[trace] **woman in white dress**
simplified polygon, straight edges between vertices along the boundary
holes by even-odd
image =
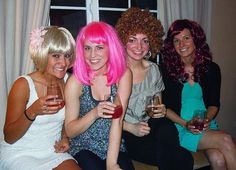
[[[22,76],[15,81],[8,96],[8,102],[7,106],[6,119],[4,127],[4,140],[0,146],[0,170],[32,170],[48,170],[52,169],[59,170],[63,169],[80,170],[80,169],[75,160],[67,153],[66,153],[69,148],[69,142],[66,134],[64,130],[64,103],[63,99],[59,99],[57,95],[46,95],[45,90],[49,83],[58,83],[63,92],[65,81],[67,77],[66,72],[68,68],[70,68],[74,61],[75,53],[75,42],[70,32],[64,28],[60,27],[53,26],[49,27],[42,27],[31,31],[29,51],[36,68],[36,71],[24,76]]]

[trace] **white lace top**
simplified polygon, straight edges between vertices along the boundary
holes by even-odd
[[[35,120],[22,138],[21,138],[13,144],[9,144],[3,141],[0,146],[0,169],[3,170],[46,170],[50,170],[58,166],[59,164],[68,159],[74,159],[67,153],[54,153],[54,146],[55,142],[61,138],[61,132],[64,120],[64,108],[57,113],[50,115],[41,115],[37,116]],[[30,95],[29,100],[27,104],[27,108],[38,98],[34,84],[34,83],[30,76],[23,76],[28,82],[30,91]]]

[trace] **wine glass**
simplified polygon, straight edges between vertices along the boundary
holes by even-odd
[[[154,117],[157,118],[165,116],[161,113],[162,108],[161,110],[161,107],[164,107],[161,104],[160,97],[157,95],[152,95],[150,96],[146,96],[146,100],[145,109],[146,114],[150,117]]]
[[[61,85],[58,83],[52,83],[48,85],[47,86],[47,95],[57,95],[57,97],[52,98],[47,101],[50,101],[57,102],[57,104],[53,104],[49,106],[54,106],[61,105],[62,108],[65,105],[64,96],[63,90]]]
[[[195,129],[199,129],[197,130],[202,131],[204,127],[205,113],[207,112],[204,110],[202,110],[198,109],[200,110],[195,110],[193,115],[192,122],[191,124],[196,127],[195,128]]]
[[[110,101],[110,102],[115,104],[116,105],[113,115],[112,113],[112,118],[114,119],[118,118],[122,115],[123,111],[123,108],[121,102],[120,97],[118,93],[116,93],[115,97],[109,94],[110,95],[104,95],[104,100],[106,101]],[[105,113],[103,114],[109,115],[109,113]]]

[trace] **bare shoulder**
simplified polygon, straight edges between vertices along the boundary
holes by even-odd
[[[118,84],[119,87],[124,87],[126,89],[130,89],[132,85],[132,73],[130,69],[130,68],[127,67],[127,68],[124,74],[120,80]]]
[[[28,101],[30,93],[29,91],[29,87],[28,83],[26,79],[22,77],[21,77],[17,79],[13,84],[10,91],[8,98],[8,103],[14,103],[19,105],[21,103],[25,104]]]
[[[77,78],[73,75],[71,75],[68,79],[66,83],[65,89],[65,93],[68,94],[76,94],[74,95],[78,94],[80,96],[82,92],[82,85],[80,81],[76,79]]]
[[[72,75],[67,79],[66,86],[74,87],[72,86],[81,86],[81,82],[73,75]]]
[[[28,81],[26,79],[26,77],[25,79],[22,75],[22,77],[20,77],[16,80],[15,81],[13,85],[24,86],[24,85],[28,85]]]
[[[132,79],[132,72],[128,66],[122,78],[124,77],[126,79]]]
[[[16,93],[19,91],[21,94],[27,91],[28,91],[29,87],[28,89],[28,83],[26,79],[22,77],[18,78],[13,84],[11,90],[11,92]]]

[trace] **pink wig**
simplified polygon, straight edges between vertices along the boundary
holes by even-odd
[[[109,59],[107,63],[107,73],[106,71],[107,79],[107,84],[110,85],[115,83],[119,81],[121,77],[124,73],[126,69],[126,60],[124,47],[119,39],[117,34],[114,28],[108,24],[103,22],[93,22],[89,24],[82,28],[77,37],[76,44],[76,59],[75,63],[73,67],[73,73],[78,80],[82,83],[87,85],[91,85],[91,83],[90,82],[94,75],[93,71],[90,69],[86,63],[84,56],[84,45],[85,41],[89,41],[93,43],[97,43],[97,44],[101,43],[107,46],[108,48],[108,57]]]

